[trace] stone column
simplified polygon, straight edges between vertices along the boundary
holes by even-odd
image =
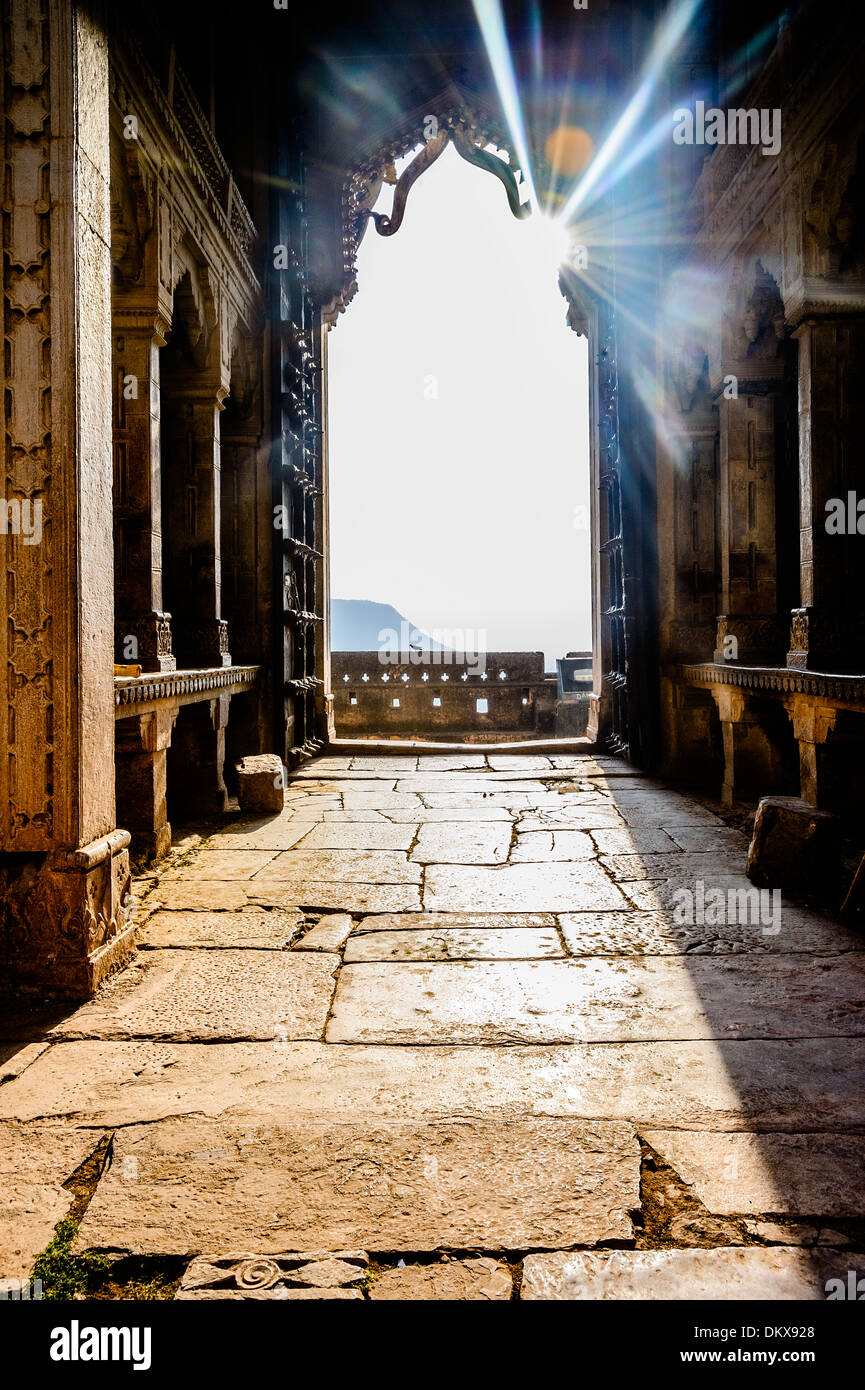
[[[865,621],[860,600],[865,584],[865,539],[859,531],[858,502],[865,498],[862,480],[865,448],[865,316],[807,318],[798,328],[799,360],[800,607],[793,611],[787,667],[839,673],[857,673],[865,669]],[[861,527],[865,534],[865,507]]]
[[[168,852],[171,844],[171,828],[167,818],[166,796],[167,780],[167,754],[177,713],[176,709],[163,709],[117,721],[115,748],[118,814],[132,835],[132,851],[135,856],[157,861]]]
[[[225,757],[225,739],[231,696],[221,695],[209,700],[184,706],[180,712],[171,746],[169,762],[172,772],[172,799],[185,814],[206,815],[221,814],[228,809],[228,795],[223,776]]]
[[[777,613],[777,564],[775,530],[775,394],[755,394],[720,400],[720,443],[719,466],[721,589],[714,658],[717,663],[730,660],[747,665],[777,665],[783,653],[783,627]]]
[[[831,742],[838,719],[837,709],[816,704],[809,696],[795,696],[788,704],[799,749],[800,783],[800,798],[814,807],[823,808],[831,801],[838,770],[836,761],[832,756]]]
[[[767,720],[766,702],[759,708],[742,690],[732,687],[715,687],[712,692],[718,707],[722,730],[724,758],[724,777],[721,800],[726,807],[737,801],[753,801],[764,795],[788,790],[785,764],[774,721]],[[783,713],[779,705],[778,713],[783,721]]]
[[[5,105],[2,306],[6,354],[3,464],[5,496],[17,505],[18,531],[0,537],[6,617],[0,628],[3,698],[0,702],[0,804],[4,805],[0,894],[5,904],[5,971],[15,984],[81,997],[134,952],[134,929],[129,920],[128,832],[115,830],[113,754],[113,621],[108,50],[104,35],[85,10],[66,0],[7,0],[1,37]]]
[[[779,398],[784,388],[786,351],[783,304],[776,283],[758,261],[748,261],[733,278],[729,308],[721,325],[720,354],[712,363],[712,384],[720,416],[719,455],[719,516],[720,592],[714,656],[715,662],[733,661],[743,665],[779,665],[783,660],[786,624],[778,614],[778,565],[776,549],[776,426]]]
[[[130,316],[121,312],[115,300],[113,347],[114,405],[115,644],[117,661],[138,662],[145,671],[171,671],[177,667],[172,651],[170,613],[163,612],[162,581],[162,516],[161,509],[159,349],[165,346],[166,325],[160,320],[124,322]]]
[[[163,477],[165,488],[165,551],[166,591],[170,596],[175,652],[180,669],[209,668],[231,665],[226,622],[221,617],[220,435],[219,419],[224,392],[188,387],[163,395],[163,445],[166,455]]]

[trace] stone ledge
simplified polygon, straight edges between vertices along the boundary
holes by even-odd
[[[181,705],[208,698],[212,692],[234,694],[254,687],[263,669],[259,666],[233,666],[181,671],[147,673],[137,677],[114,677],[115,720],[142,713],[157,702],[171,700]]]
[[[699,686],[723,685],[756,690],[781,695],[802,694],[814,697],[840,700],[865,707],[865,676],[847,675],[794,670],[780,667],[744,667],[707,662],[694,665],[683,665],[680,669],[683,679],[689,684]]]

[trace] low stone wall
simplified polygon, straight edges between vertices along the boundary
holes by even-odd
[[[491,652],[479,656],[447,652],[415,652],[396,654],[369,652],[332,652],[332,679],[336,736],[365,736],[436,739],[481,743],[507,734],[512,740],[553,734],[556,696],[556,679],[545,675],[543,652]]]

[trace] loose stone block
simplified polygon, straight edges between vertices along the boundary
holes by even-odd
[[[243,758],[236,766],[239,805],[242,811],[279,813],[283,809],[284,777],[283,767],[280,758],[275,754],[261,754]]]
[[[300,939],[295,949],[307,951],[340,952],[352,930],[353,925],[352,918],[346,914],[336,913],[324,918]]]
[[[849,1268],[861,1268],[865,1257],[817,1248],[811,1250],[751,1247],[683,1250],[575,1252],[530,1255],[524,1260],[521,1298],[531,1300],[634,1300],[645,1301],[668,1300],[739,1301],[826,1300],[828,1280],[841,1279],[846,1287]]]
[[[767,887],[814,889],[821,884],[830,887],[839,862],[842,823],[840,819],[797,798],[769,796],[761,799],[757,809],[747,861],[747,876],[757,885]]]
[[[134,1253],[193,1254],[213,1249],[215,1243],[229,1250],[257,1249],[261,1255],[304,1249],[416,1250],[566,1247],[632,1239],[631,1213],[639,1204],[639,1146],[630,1124],[539,1119],[485,1121],[466,1119],[425,1123],[353,1124],[343,1111],[342,1120],[330,1126],[266,1122],[248,1115],[231,1122],[210,1122],[194,1117],[126,1128],[115,1137],[113,1164],[101,1181],[79,1229],[76,1248],[124,1249]],[[122,1177],[134,1168],[135,1182]]]
[[[509,1270],[490,1258],[477,1259],[422,1265],[418,1264],[381,1271],[369,1284],[369,1298],[374,1301],[430,1301],[439,1300],[462,1301],[505,1301],[510,1299],[512,1292],[512,1278]]]

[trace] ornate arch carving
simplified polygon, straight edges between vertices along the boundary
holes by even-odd
[[[494,175],[503,184],[511,213],[519,219],[530,215],[531,207],[520,201],[520,171],[511,152],[513,143],[496,116],[485,110],[451,97],[432,101],[411,113],[393,138],[359,164],[343,183],[340,202],[340,229],[342,260],[342,289],[324,311],[325,321],[332,324],[357,294],[357,254],[368,223],[372,219],[379,236],[393,236],[403,223],[408,196],[413,185],[451,143],[463,159]],[[373,212],[384,182],[394,185],[394,199],[390,214]],[[395,162],[417,152],[398,178],[395,173]]]

